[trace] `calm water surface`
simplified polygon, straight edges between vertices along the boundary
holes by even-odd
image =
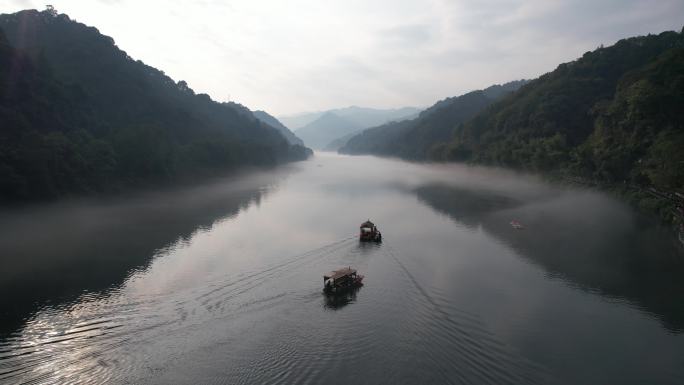
[[[338,384],[451,384],[683,384],[684,378],[684,254],[668,232],[607,195],[587,190],[556,187],[527,176],[496,170],[453,165],[427,166],[373,158],[318,154],[308,161],[182,190],[130,195],[113,199],[72,202],[0,212],[0,383],[97,383]],[[364,286],[345,295],[327,296],[322,293],[322,273],[344,266],[357,267],[366,277]],[[385,243],[360,245],[355,237],[358,225],[369,217],[382,229]],[[523,222],[525,230],[512,229],[510,220]]]

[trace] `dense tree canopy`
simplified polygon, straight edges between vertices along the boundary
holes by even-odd
[[[449,144],[444,147],[442,157],[449,160],[464,160],[544,171],[562,171],[606,182],[626,182],[672,189],[684,187],[683,139],[684,119],[684,38],[681,33],[667,32],[660,34],[622,40],[613,46],[598,49],[573,62],[562,64],[555,70],[533,81],[511,96],[500,101],[458,129]]]
[[[284,161],[306,158],[311,152],[303,146],[291,146],[278,131],[256,119],[248,109],[235,103],[216,103],[206,94],[197,94],[183,81],[175,82],[162,72],[133,59],[116,47],[112,39],[102,35],[94,28],[72,21],[65,15],[53,12],[23,11],[0,17],[0,199],[26,199],[50,197],[75,192],[101,191],[152,180],[167,180],[184,175],[212,173],[246,165],[269,165]]]

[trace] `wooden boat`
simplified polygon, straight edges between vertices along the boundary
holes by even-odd
[[[375,225],[369,220],[361,224],[360,228],[359,239],[361,241],[367,241],[382,242],[382,235]]]
[[[348,267],[346,268],[338,269],[324,275],[324,290],[329,291],[337,291],[350,288],[358,287],[362,285],[363,275],[357,274],[357,270]]]

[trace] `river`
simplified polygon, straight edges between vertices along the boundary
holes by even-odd
[[[0,211],[0,278],[0,383],[79,383],[362,384],[684,384],[684,254],[670,231],[610,196],[594,190],[556,186],[532,176],[496,169],[458,165],[422,165],[371,157],[351,157],[320,153],[307,161],[166,191],[147,191],[115,197],[83,199]],[[323,273],[343,266],[353,266],[366,276],[362,288],[340,295],[323,295]],[[360,244],[356,237],[360,222],[373,220],[384,234],[382,244]],[[520,221],[525,229],[512,229],[510,220]]]

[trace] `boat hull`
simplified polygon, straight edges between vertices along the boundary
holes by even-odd
[[[362,242],[382,242],[382,235],[379,233],[375,233],[377,234],[369,235],[361,234],[359,237],[359,241]]]

